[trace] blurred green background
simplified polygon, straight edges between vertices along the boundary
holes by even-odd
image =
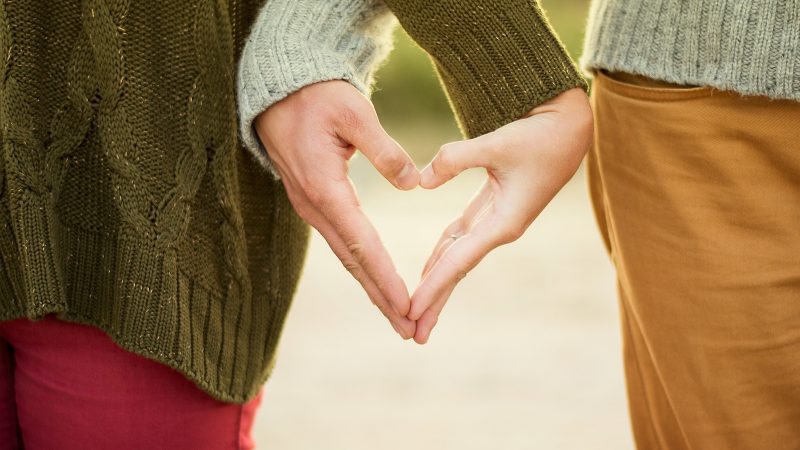
[[[376,74],[377,84],[372,99],[386,129],[401,142],[419,165],[428,162],[442,143],[461,138],[445,96],[428,57],[401,28],[397,27],[394,50],[387,62]],[[541,2],[550,21],[572,56],[577,59],[580,55],[589,0],[546,0]]]

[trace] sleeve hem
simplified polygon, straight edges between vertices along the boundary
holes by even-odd
[[[468,137],[474,137],[494,130],[520,117],[538,105],[571,88],[579,87],[588,92],[588,85],[552,29],[536,0],[438,0],[436,9],[422,7],[420,0],[387,0],[400,22],[412,37],[432,58],[462,132]]]
[[[496,115],[493,121],[472,126],[461,121],[459,123],[462,133],[469,138],[473,138],[490,132],[519,119],[540,105],[556,97],[566,91],[575,88],[580,88],[588,93],[588,86],[584,80],[567,79],[562,83],[557,85],[546,91],[539,92],[534,96],[526,98],[520,98],[514,108],[507,109],[501,114]]]

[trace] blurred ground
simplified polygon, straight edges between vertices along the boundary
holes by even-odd
[[[632,448],[624,390],[613,273],[594,224],[583,172],[579,172],[520,240],[495,251],[459,285],[445,309],[428,345],[422,346],[401,340],[315,232],[303,278],[285,329],[274,374],[265,387],[264,402],[257,416],[254,434],[259,448],[274,450],[381,450],[564,449],[623,450]],[[436,191],[397,192],[361,158],[355,158],[351,171],[363,204],[411,291],[416,287],[420,270],[442,230],[459,212],[482,181],[482,171],[469,172]],[[427,57],[400,32],[390,62],[380,71],[375,103],[386,129],[410,152],[420,167],[427,163],[442,143],[460,138]],[[551,20],[574,57],[580,48],[586,0],[543,1]]]
[[[451,298],[428,345],[422,346],[400,340],[318,235],[314,235],[304,277],[284,335],[275,372],[265,388],[264,404],[257,417],[255,436],[261,448],[286,450],[435,449],[623,449],[632,448],[626,412],[612,271],[595,230],[582,173],[578,174],[519,242],[498,249],[464,279]],[[368,212],[411,290],[416,286],[419,272],[439,234],[481,182],[481,172],[469,173],[437,191],[395,192],[359,159],[353,172]]]

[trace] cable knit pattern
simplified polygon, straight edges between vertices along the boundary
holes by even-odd
[[[346,79],[368,94],[372,69],[389,49],[385,36],[395,21],[383,6],[361,0],[191,0],[0,0],[0,265],[0,321],[24,317],[36,319],[53,312],[61,319],[99,327],[123,348],[176,369],[214,398],[241,404],[253,398],[271,373],[280,336],[301,272],[310,228],[296,215],[281,183],[252,158],[241,140],[237,101],[246,98],[254,112],[303,85],[329,77]],[[521,0],[443,0],[444,9],[428,9],[428,0],[393,0],[388,5],[450,75],[442,76],[464,122],[488,130],[514,115],[516,110],[583,80],[571,75],[569,62],[535,8]],[[479,10],[484,24],[507,24],[472,28],[466,38],[452,28],[476,21]],[[246,49],[246,37],[254,28],[266,42]],[[236,82],[240,69],[261,81],[243,87]],[[535,64],[520,60],[529,52],[551,56]],[[488,41],[492,51],[476,52],[475,44]],[[240,64],[244,52],[255,56]],[[540,73],[524,75],[534,66]]]
[[[800,0],[688,0],[682,1],[660,0],[594,0],[592,7],[581,65],[588,72],[598,69],[619,70],[680,84],[705,85],[746,95],[761,95],[779,99],[800,100]]]
[[[258,172],[239,142],[234,79],[245,37],[265,0],[151,0],[68,0],[44,4],[34,0],[0,1],[0,124],[0,321],[56,313],[63,319],[93,325],[105,330],[121,347],[176,368],[216,399],[242,403],[252,398],[269,375],[279,336],[299,275],[307,243],[308,228],[293,211],[280,184]]]
[[[239,105],[240,131],[243,142],[261,164],[278,179],[279,175],[270,163],[268,156],[254,129],[253,122],[255,117],[270,106],[303,87],[317,82],[340,79],[348,81],[366,95],[370,95],[376,65],[391,51],[391,34],[396,22],[388,8],[380,0],[346,0],[330,1],[308,0],[271,0],[263,9],[246,43],[238,73],[237,94]]]

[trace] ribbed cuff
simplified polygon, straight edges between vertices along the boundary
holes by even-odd
[[[487,133],[519,118],[540,104],[571,88],[579,87],[588,90],[587,84],[548,23],[541,9],[534,0],[439,0],[432,2],[417,0],[386,0],[388,4],[411,37],[431,55],[463,132],[470,138]]]
[[[391,51],[391,34],[396,22],[390,11],[379,0],[350,0],[334,1],[302,0],[269,0],[261,11],[245,44],[238,68],[237,81],[237,95],[241,141],[254,157],[278,179],[279,175],[272,165],[253,125],[255,117],[272,105],[305,86],[322,81],[346,80],[366,95],[371,95],[372,75],[377,65]]]
[[[724,2],[720,1],[678,2],[667,0],[652,0],[645,2],[632,2],[620,0],[605,0],[594,4],[591,10],[580,65],[590,77],[598,70],[620,71],[678,84],[708,86],[725,91],[734,91],[744,96],[765,96],[775,99],[800,100],[800,4],[782,0],[764,0],[757,2]]]

